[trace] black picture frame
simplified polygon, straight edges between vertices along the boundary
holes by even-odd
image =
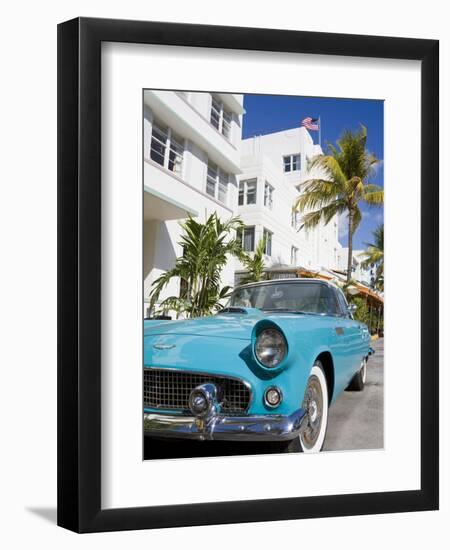
[[[430,510],[438,509],[439,448],[438,443],[438,222],[438,162],[439,140],[438,82],[439,42],[435,40],[367,36],[154,22],[78,18],[58,25],[58,525],[77,532],[89,532],[248,522]],[[101,510],[101,166],[101,45],[102,41],[302,53],[394,59],[417,60],[421,62],[421,410],[421,490],[208,503]]]

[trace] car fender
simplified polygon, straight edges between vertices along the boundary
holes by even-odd
[[[265,371],[274,375],[271,382],[279,384],[285,398],[285,404],[290,411],[301,406],[312,366],[318,357],[325,352],[329,353],[333,361],[333,355],[327,337],[327,324],[325,319],[313,319],[310,327],[302,323],[296,323],[298,319],[282,318],[275,320],[271,318],[262,319],[254,326],[252,337],[252,350],[254,346],[257,335],[263,328],[271,326],[278,329],[285,337],[288,347],[288,352],[285,358],[276,369],[270,369],[260,366]]]

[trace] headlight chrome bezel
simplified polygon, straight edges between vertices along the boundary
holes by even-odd
[[[254,344],[254,355],[260,365],[264,368],[271,371],[279,369],[283,364],[288,353],[288,345],[283,332],[274,326],[267,325],[261,328],[256,334]],[[270,348],[282,347],[282,353],[275,362],[272,360],[268,360],[262,356],[261,349],[262,343],[261,341],[263,337],[267,339],[265,349]],[[272,339],[272,346],[269,346],[270,339]],[[277,339],[278,343],[274,344]]]
[[[264,392],[264,403],[267,407],[272,409],[276,408],[281,405],[281,404],[283,400],[283,394],[280,388],[276,386],[269,386]],[[275,392],[278,396],[278,401],[275,403],[270,402],[269,397],[269,393],[271,392]]]

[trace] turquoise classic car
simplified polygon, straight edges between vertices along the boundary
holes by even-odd
[[[368,326],[353,319],[352,312],[341,290],[331,283],[314,279],[286,279],[260,282],[237,287],[233,292],[228,305],[216,315],[190,320],[145,320],[144,333],[144,432],[147,436],[197,439],[202,440],[261,441],[279,442],[275,446],[287,451],[317,452],[322,449],[326,433],[329,407],[345,389],[362,390],[366,379],[367,361],[371,352]]]

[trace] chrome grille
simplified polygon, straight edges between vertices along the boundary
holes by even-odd
[[[245,383],[238,379],[212,375],[165,369],[144,368],[144,406],[157,409],[179,410],[185,412],[189,412],[188,400],[191,392],[197,386],[208,382],[213,383],[217,386],[222,404],[221,411],[228,414],[237,414],[246,412],[250,403],[250,390]]]

